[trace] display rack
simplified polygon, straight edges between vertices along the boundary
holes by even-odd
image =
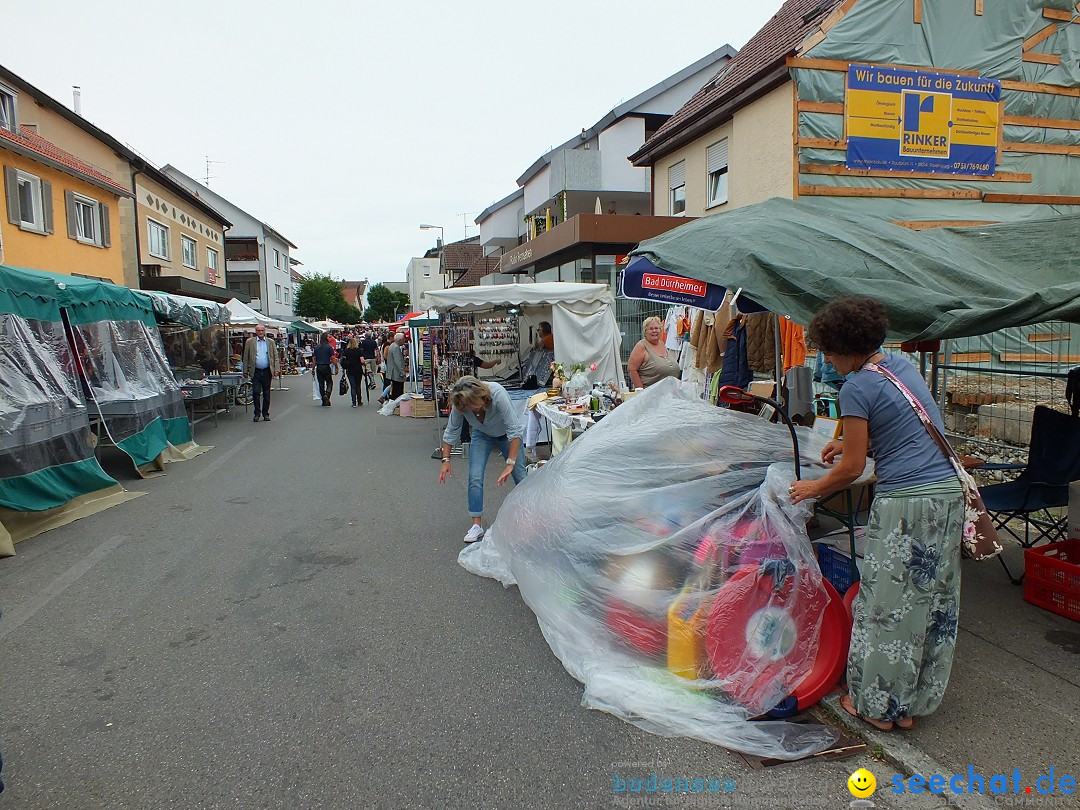
[[[517,316],[513,315],[489,318],[478,318],[476,324],[476,353],[485,359],[517,357],[519,352],[519,337]]]

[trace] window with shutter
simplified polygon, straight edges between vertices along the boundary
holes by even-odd
[[[676,215],[684,213],[686,209],[685,182],[685,161],[680,161],[668,168],[669,198],[669,215]]]
[[[65,201],[69,219],[68,226],[69,237],[74,231],[74,238],[81,243],[98,246],[102,246],[101,211],[101,206],[99,202],[79,194],[65,191]],[[74,228],[71,221],[74,217]]]
[[[17,169],[5,170],[5,179],[9,184],[7,190],[9,213],[9,220],[22,230],[43,233],[51,232],[51,185],[37,177]],[[47,188],[50,196],[48,212],[44,193]]]
[[[707,179],[708,199],[707,208],[723,204],[728,201],[728,140],[726,138],[707,148]]]

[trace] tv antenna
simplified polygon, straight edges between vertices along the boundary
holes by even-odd
[[[211,174],[211,164],[222,164],[226,161],[212,160],[206,154],[205,159],[206,168],[205,175],[202,179],[204,184],[209,188],[211,179],[220,179],[219,177]]]
[[[467,239],[468,237],[468,230],[470,226],[467,219],[470,216],[474,215],[479,212],[463,212],[456,215],[463,217],[464,238]]]

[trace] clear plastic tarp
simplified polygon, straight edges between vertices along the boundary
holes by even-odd
[[[140,321],[100,321],[72,326],[73,340],[85,381],[88,385],[87,404],[100,413],[112,441],[127,451],[134,446],[123,443],[140,434],[156,419],[177,420],[185,418],[185,407],[181,389],[170,370],[158,330]],[[143,464],[166,448],[162,441],[160,446],[136,451],[136,464]]]
[[[840,597],[822,579],[806,530],[810,504],[791,505],[786,491],[794,479],[792,438],[786,428],[755,416],[708,405],[669,378],[621,405],[508,495],[484,541],[464,549],[458,560],[471,572],[516,585],[535,615],[548,643],[570,673],[586,685],[582,705],[610,712],[653,733],[694,737],[760,756],[793,759],[824,750],[838,738],[832,728],[760,717],[774,708],[814,702],[838,680],[846,655],[847,628],[835,626]],[[819,460],[824,439],[800,430],[800,455],[806,470]]]
[[[79,486],[85,483],[85,492],[101,487],[100,479],[91,474],[82,482],[72,475],[70,493],[56,482],[23,486],[26,477],[50,468],[93,459],[94,451],[86,409],[79,394],[73,358],[61,323],[27,319],[11,313],[0,313],[0,506],[12,509],[51,508],[80,493]],[[93,461],[94,473],[100,472]]]

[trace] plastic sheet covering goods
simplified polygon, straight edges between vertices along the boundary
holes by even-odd
[[[842,654],[832,645],[831,660],[818,663],[819,635],[829,598],[804,529],[810,506],[791,506],[786,493],[793,479],[792,448],[787,429],[754,416],[711,406],[679,389],[677,381],[666,380],[618,408],[510,494],[484,541],[464,550],[458,560],[471,572],[518,586],[551,647],[569,672],[585,684],[584,706],[605,710],[657,734],[691,736],[756,755],[793,759],[827,748],[837,737],[829,728],[770,720],[752,720],[798,692],[812,678],[836,681]],[[820,458],[821,443],[804,430],[800,439],[805,465]]]

